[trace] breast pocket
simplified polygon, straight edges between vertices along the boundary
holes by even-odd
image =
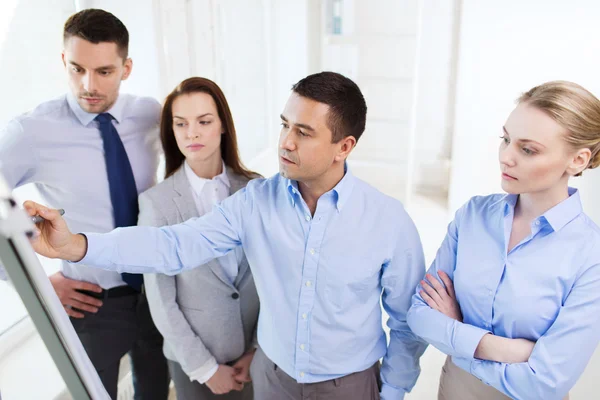
[[[376,291],[380,290],[380,282],[381,264],[378,264],[371,259],[365,258],[358,259],[354,258],[353,260],[347,259],[343,260],[339,263],[329,265],[325,275],[326,279],[325,292],[328,302],[337,309],[347,309],[358,304],[364,304]]]

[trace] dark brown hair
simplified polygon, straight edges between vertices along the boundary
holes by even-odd
[[[71,37],[75,36],[95,44],[103,42],[115,43],[117,45],[119,54],[125,62],[128,56],[129,34],[124,24],[114,15],[106,11],[99,9],[84,9],[68,18],[64,26],[63,37],[64,42]]]
[[[321,72],[306,77],[302,79],[292,87],[292,90],[299,95],[329,106],[327,124],[332,133],[332,142],[336,143],[348,136],[352,136],[358,141],[365,129],[367,108],[365,100],[359,88],[353,81],[338,73],[332,72]]]
[[[173,116],[172,109],[173,103],[179,96],[194,93],[205,93],[211,96],[215,102],[224,131],[220,142],[221,155],[225,165],[229,167],[237,174],[252,179],[258,177],[259,175],[247,169],[240,160],[236,133],[232,115],[226,98],[219,86],[209,79],[198,77],[192,77],[183,81],[166,97],[162,111],[160,127],[160,136],[165,158],[165,178],[171,176],[182,164],[185,158],[178,147],[173,129]]]

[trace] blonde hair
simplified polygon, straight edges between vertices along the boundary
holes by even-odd
[[[545,112],[553,119],[567,130],[566,141],[576,149],[588,148],[591,152],[591,158],[586,168],[592,169],[600,166],[600,100],[587,90],[579,85],[566,81],[551,81],[535,87],[520,96],[516,103],[527,103]],[[581,172],[575,176],[581,176]]]

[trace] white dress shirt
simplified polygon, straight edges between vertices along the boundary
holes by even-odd
[[[86,113],[78,104],[72,95],[68,94],[41,104],[33,110],[10,121],[7,126],[0,130],[0,170],[10,187],[15,188],[31,182],[36,186],[48,206],[65,210],[64,218],[73,232],[108,232],[114,229],[113,212],[105,163],[103,143],[95,118],[97,114]],[[108,112],[114,117],[113,123],[122,141],[131,164],[138,192],[141,193],[155,184],[160,151],[158,128],[161,105],[152,98],[121,94]],[[63,273],[66,277],[96,284],[105,289],[125,285],[118,272],[102,270],[85,266],[63,263]]]

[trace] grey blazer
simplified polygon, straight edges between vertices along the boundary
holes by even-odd
[[[198,267],[175,276],[159,274],[144,274],[145,287],[152,317],[158,329],[164,337],[164,353],[167,358],[180,364],[186,375],[198,370],[200,374],[206,373],[211,367],[213,356],[217,363],[222,364],[236,360],[254,345],[259,307],[258,297],[248,263],[244,257],[234,284],[229,283],[217,259]],[[190,185],[182,166],[171,176],[139,196],[139,225],[156,226],[174,225],[199,216]],[[230,182],[232,194],[246,185],[249,179],[236,175],[227,167],[227,175]]]

